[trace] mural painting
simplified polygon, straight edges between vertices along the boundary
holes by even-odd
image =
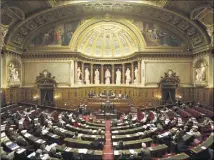
[[[162,28],[158,25],[156,24],[139,21],[135,21],[134,23],[140,30],[144,38],[147,45],[148,46],[161,46],[178,47],[182,47],[184,46],[184,42],[178,37],[172,33],[167,30]]]
[[[73,35],[73,34],[77,28],[79,24],[79,21],[74,21],[72,22],[67,23],[59,25],[58,25],[52,28],[45,31],[46,32],[41,33],[35,37],[32,41],[30,45],[30,47],[38,47],[51,45],[60,46],[68,46]]]

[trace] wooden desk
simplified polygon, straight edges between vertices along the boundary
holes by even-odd
[[[214,133],[212,132],[208,138],[203,142],[197,146],[190,150],[194,153],[197,154],[204,150],[208,148],[212,145],[213,145],[214,139]]]
[[[160,157],[165,154],[168,147],[167,145],[163,144],[161,145],[160,145],[153,147],[149,147],[152,157]],[[131,149],[127,150],[114,150],[114,154],[116,159],[123,153],[127,154],[128,155],[135,154],[133,153],[139,154],[141,151],[141,149]]]
[[[190,158],[188,155],[184,153],[179,153],[181,154],[178,154],[164,158],[160,158],[159,160],[186,160]]]
[[[110,102],[113,103],[113,107],[119,111],[122,112],[129,112],[130,110],[128,99],[110,99]],[[101,104],[107,101],[105,100],[107,99],[97,98],[91,98],[93,99],[88,99],[87,102],[87,108],[92,110],[93,111],[99,110],[101,108]]]
[[[152,139],[150,138],[146,138],[142,139],[129,141],[124,141],[123,143],[124,149],[134,149],[141,148],[141,144],[143,143],[146,143],[148,147],[149,146],[150,146],[152,142]],[[113,146],[116,147],[118,144],[118,142],[113,142]]]

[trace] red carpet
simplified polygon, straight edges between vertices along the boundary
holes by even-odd
[[[105,142],[105,144],[103,150],[103,160],[114,160],[113,148],[112,147],[111,134],[110,129],[111,131],[111,122],[110,120],[106,120],[105,125],[106,126],[105,129],[105,139],[106,137]]]

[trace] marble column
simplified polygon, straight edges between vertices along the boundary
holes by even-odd
[[[115,84],[115,73],[114,64],[112,64],[112,84]]]
[[[141,81],[141,60],[138,60],[138,82],[140,85]]]
[[[101,64],[101,84],[104,84],[104,66],[105,65]]]
[[[7,25],[0,24],[0,36],[1,34],[0,39],[0,51],[2,51],[3,46],[4,48],[4,43],[5,37],[8,31],[9,26]],[[3,79],[3,77],[7,77],[6,76],[2,74],[5,74],[3,68],[3,58],[1,52],[0,54],[0,88],[3,88],[3,83],[6,79],[7,78]]]
[[[90,64],[90,76],[91,74],[90,78],[91,80],[90,79],[91,84],[94,84],[93,79],[93,64]]]
[[[74,83],[77,84],[78,83],[77,80],[77,69],[78,65],[77,67],[77,62],[78,61],[74,60]]]
[[[122,80],[123,82],[121,83],[125,84],[125,64],[122,64]]]
[[[85,72],[84,67],[84,62],[82,62],[81,70],[82,74],[82,84],[85,84],[85,80],[84,73]]]
[[[131,84],[135,83],[134,82],[134,62],[132,62],[131,65]]]

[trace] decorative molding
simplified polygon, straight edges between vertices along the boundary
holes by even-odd
[[[45,70],[39,74],[40,75],[36,77],[36,83],[38,86],[41,85],[47,85],[45,84],[49,85],[47,84],[51,85],[50,84],[54,85],[55,88],[57,86],[57,82],[55,81],[55,77],[51,75],[51,73],[49,71]]]
[[[171,71],[173,70],[168,70],[168,71],[164,73],[164,77],[161,77],[161,79],[159,83],[158,82],[159,87],[168,86],[174,86],[179,87],[177,86],[181,83],[180,82],[179,76],[176,76],[176,72]]]
[[[1,51],[4,46],[6,44],[4,43],[6,35],[7,35],[8,30],[9,26],[7,25],[0,24],[0,34],[1,32],[0,36],[1,34],[0,41],[0,49]]]
[[[192,59],[193,57],[193,55],[185,52],[179,53],[150,53],[146,52],[146,53],[141,52],[137,52],[131,55],[132,56],[125,57],[118,59],[102,59],[92,58],[82,54],[78,52],[66,53],[58,53],[60,52],[54,53],[50,53],[46,54],[41,52],[40,54],[36,53],[31,53],[23,54],[22,56],[23,60],[32,59],[40,59],[41,61],[49,59],[61,60],[73,60],[82,61],[85,63],[95,63],[93,64],[100,63],[129,63],[133,61],[144,59],[154,60],[176,59]]]

